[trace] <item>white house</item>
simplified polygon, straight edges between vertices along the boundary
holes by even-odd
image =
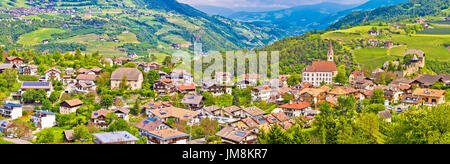
[[[2,116],[3,117],[9,117],[13,119],[15,119],[21,117],[22,117],[22,106],[21,104],[11,103],[4,103],[3,106],[4,107],[0,109],[0,113]]]
[[[61,77],[61,73],[58,69],[54,68],[52,68],[48,70],[45,73],[45,80],[48,81],[52,79],[59,81],[61,80],[62,76]]]
[[[56,117],[55,119],[56,114],[52,112],[40,110],[38,110],[35,112],[36,113],[32,115],[31,122],[35,124],[38,128],[43,129],[53,127],[56,125]]]

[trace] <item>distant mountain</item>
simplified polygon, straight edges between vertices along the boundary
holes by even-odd
[[[23,46],[42,46],[40,38],[27,38],[39,33],[39,29],[59,31],[63,33],[46,36],[45,39],[51,40],[49,45],[56,46],[75,42],[83,45],[93,51],[97,47],[102,47],[93,44],[100,44],[95,40],[104,40],[105,36],[111,40],[117,38],[132,39],[131,43],[121,42],[108,42],[108,49],[104,47],[106,53],[122,54],[128,51],[138,51],[142,54],[148,53],[146,49],[157,49],[161,52],[173,49],[171,45],[179,45],[184,50],[190,49],[194,40],[203,43],[204,50],[215,50],[248,49],[263,46],[286,36],[282,31],[249,23],[236,21],[225,17],[209,15],[186,4],[180,3],[175,0],[101,0],[86,1],[82,0],[34,1],[16,0],[0,0],[0,9],[6,9],[40,7],[51,9],[56,8],[62,8],[77,12],[77,14],[66,14],[62,13],[54,15],[40,11],[33,13],[42,13],[26,18],[39,20],[44,22],[33,21],[32,25],[24,23],[16,25],[25,28],[11,28],[7,26],[8,22],[1,22],[6,26],[0,28],[0,42],[9,46],[17,45],[17,43],[25,43],[29,39],[36,39],[40,43],[32,43]],[[81,41],[73,38],[84,38],[91,35],[91,41],[87,42]],[[100,39],[94,37],[102,37]]]
[[[426,16],[430,15],[435,16],[448,16],[448,13],[445,13],[444,10],[448,10],[450,4],[450,0],[412,0],[407,2],[398,4],[396,5],[378,8],[370,11],[359,11],[353,12],[345,16],[345,17],[334,23],[328,28],[333,29],[338,29],[343,26],[349,25],[352,26],[361,24],[368,21],[373,22],[381,22],[379,21],[388,22],[392,22],[400,20],[412,18],[416,18],[420,16]]]
[[[211,15],[218,15],[227,17],[228,16],[237,12],[238,11],[232,10],[234,9],[220,7],[216,6],[204,5],[193,5],[193,7],[201,11]]]
[[[357,5],[348,5],[333,3],[319,3],[321,4],[307,5],[294,7],[292,8],[275,11],[263,12],[239,12],[231,15],[228,17],[237,20],[251,22],[261,25],[278,28],[287,31],[291,35],[298,35],[322,25],[321,20],[340,11],[341,11],[355,7]]]
[[[358,5],[348,5],[333,3],[322,3],[311,5],[300,6],[277,11],[263,12],[241,12],[235,13],[227,17],[237,20],[252,22],[259,25],[270,27],[275,27],[286,31],[289,35],[294,36],[299,35],[307,31],[316,29],[321,30],[326,29],[330,25],[354,11],[369,11],[384,6],[389,6],[405,2],[409,0],[370,0],[365,3]]]

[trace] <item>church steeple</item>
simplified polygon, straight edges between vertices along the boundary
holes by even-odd
[[[332,48],[332,42],[330,39],[329,50],[327,56],[327,61],[334,61],[334,52]]]

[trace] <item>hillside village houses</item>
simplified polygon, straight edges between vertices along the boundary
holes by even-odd
[[[117,68],[111,75],[111,89],[119,88],[121,82],[124,80],[126,81],[131,90],[136,90],[142,88],[143,76],[142,72],[140,71],[136,68]]]
[[[313,61],[310,66],[302,70],[302,81],[297,84],[291,85],[287,83],[290,75],[281,75],[276,79],[261,80],[258,73],[244,74],[241,80],[235,80],[231,72],[217,72],[214,79],[203,79],[201,86],[193,83],[193,76],[189,71],[176,69],[165,73],[162,65],[155,62],[141,63],[122,56],[111,60],[109,64],[115,66],[109,77],[111,90],[118,91],[124,81],[128,87],[127,91],[140,92],[144,84],[145,73],[151,70],[159,70],[159,75],[151,87],[157,98],[141,97],[139,117],[144,119],[130,123],[138,117],[131,114],[136,97],[125,100],[124,95],[113,97],[114,103],[111,108],[96,108],[89,116],[87,125],[93,125],[104,131],[112,124],[106,118],[108,114],[113,113],[120,119],[124,119],[139,130],[138,136],[118,132],[94,134],[93,143],[135,143],[138,137],[144,137],[148,144],[181,144],[190,143],[189,134],[169,124],[170,122],[179,123],[185,122],[189,125],[199,125],[202,119],[207,118],[218,121],[220,128],[215,135],[220,136],[223,143],[232,144],[240,144],[257,143],[256,139],[261,130],[267,129],[276,124],[281,126],[285,130],[296,124],[296,119],[306,120],[306,128],[320,111],[318,104],[322,102],[328,102],[332,106],[338,106],[338,97],[353,95],[358,102],[371,97],[375,89],[383,89],[386,102],[386,109],[401,109],[392,111],[385,111],[378,113],[379,117],[389,122],[394,112],[401,112],[415,106],[434,106],[446,103],[445,95],[449,94],[445,90],[431,89],[434,84],[450,85],[450,75],[418,75],[413,79],[405,78],[425,67],[425,53],[417,49],[407,49],[403,54],[411,57],[411,63],[404,63],[404,71],[394,78],[389,84],[379,85],[374,80],[384,73],[388,72],[389,62],[371,72],[355,70],[349,74],[348,83],[343,86],[337,86],[332,79],[338,74],[334,56],[333,46],[330,42],[326,61]],[[97,87],[99,78],[107,68],[51,68],[45,71],[44,77],[37,81],[20,81],[20,87],[17,93],[12,92],[10,98],[20,100],[23,93],[30,89],[38,90],[43,89],[48,97],[55,89],[52,80],[69,80],[63,84],[64,90],[72,90],[64,94],[81,94],[96,93],[92,100],[98,104],[102,99]],[[57,111],[47,111],[37,110],[32,113],[29,121],[41,129],[59,126],[55,116],[73,114],[79,115],[79,109],[86,106],[87,101],[81,97],[72,97],[53,104],[59,105]],[[249,88],[251,98],[249,106],[233,106],[205,105],[206,100],[201,94],[208,91],[214,96],[233,95],[234,89],[245,89]],[[9,57],[8,62],[0,64],[0,69],[4,65],[6,69],[19,69],[16,65],[23,69],[20,74],[27,75],[40,76],[37,65],[25,63],[20,58]],[[1,117],[16,119],[22,117],[22,113],[24,104],[15,103],[3,103],[0,109]],[[254,104],[263,101],[274,104],[274,110],[267,111]],[[135,62],[137,68],[116,67],[126,62]],[[72,133],[68,131],[63,133],[69,142]],[[119,99],[126,102],[120,106],[115,104]],[[284,100],[285,95],[293,96],[290,100]],[[401,63],[393,61],[394,66]],[[157,99],[161,97],[167,97],[168,99]]]

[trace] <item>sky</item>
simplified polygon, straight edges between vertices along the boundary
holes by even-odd
[[[178,2],[185,3],[191,5],[205,5],[222,7],[229,8],[240,8],[244,7],[263,8],[288,8],[300,5],[311,4],[315,4],[323,2],[331,2],[345,4],[361,4],[369,0],[178,0]]]

